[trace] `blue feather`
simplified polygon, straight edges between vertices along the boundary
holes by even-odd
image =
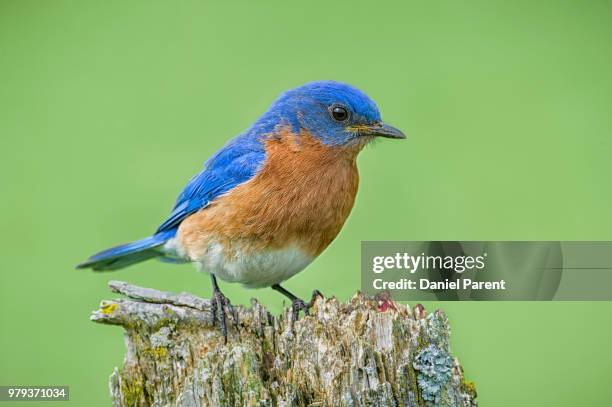
[[[88,260],[78,265],[77,268],[91,268],[95,270],[116,270],[146,260],[156,257],[163,261],[178,262],[183,261],[172,257],[166,257],[162,247],[167,241],[175,236],[179,225],[187,216],[198,211],[206,206],[211,201],[220,195],[229,191],[238,185],[249,180],[257,171],[265,160],[265,152],[262,144],[248,132],[229,142],[205,163],[205,167],[201,172],[191,179],[178,198],[170,216],[163,222],[154,235],[140,240],[111,248],[91,256]]]
[[[170,215],[158,228],[157,233],[176,228],[188,216],[207,206],[209,202],[252,178],[265,160],[265,152],[263,144],[258,140],[252,137],[250,131],[233,139],[229,142],[206,162],[202,171],[191,179],[178,198]]]
[[[159,233],[154,235],[140,240],[117,246],[100,252],[92,256],[87,260],[76,267],[79,268],[91,268],[97,271],[107,270],[109,271],[119,269],[135,263],[139,262],[162,255],[158,249],[176,234],[176,229]]]

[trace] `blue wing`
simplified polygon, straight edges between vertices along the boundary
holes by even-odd
[[[206,162],[204,169],[194,177],[190,181],[179,197],[170,216],[158,229],[154,235],[140,240],[111,248],[93,255],[89,259],[77,266],[77,268],[91,268],[95,270],[116,270],[155,257],[167,261],[179,261],[170,257],[164,257],[164,252],[160,249],[167,241],[175,236],[179,224],[189,215],[201,209],[218,196],[251,179],[262,165],[265,159],[265,151],[263,146],[259,141],[245,134],[231,141]]]
[[[189,215],[202,209],[215,198],[252,178],[257,172],[265,160],[265,152],[264,147],[260,141],[244,135],[233,139],[221,149],[206,162],[202,171],[191,179],[178,198],[170,215],[158,228],[157,233],[177,228],[180,223]]]

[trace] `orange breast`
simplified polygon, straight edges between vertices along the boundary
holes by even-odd
[[[358,173],[355,159],[362,146],[340,147],[326,146],[308,134],[295,135],[285,130],[265,141],[266,151],[266,162],[254,178],[215,200],[203,210],[192,215],[181,223],[178,233],[179,242],[189,257],[196,260],[214,242],[222,245],[226,256],[240,251],[242,256],[246,246],[252,250],[281,249],[293,244],[309,255],[315,256],[321,253],[339,233],[352,208],[358,187]]]

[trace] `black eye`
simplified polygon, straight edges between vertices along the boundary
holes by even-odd
[[[348,110],[344,107],[340,105],[333,105],[330,109],[331,114],[334,120],[341,122],[343,122],[347,120],[349,116],[349,114]]]

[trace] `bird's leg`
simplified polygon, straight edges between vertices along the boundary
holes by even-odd
[[[292,328],[294,321],[298,320],[299,313],[302,309],[304,311],[305,315],[309,315],[309,308],[311,308],[315,301],[318,296],[322,297],[322,294],[318,290],[314,289],[310,303],[306,303],[302,300],[278,284],[275,284],[270,287],[288,297],[292,302]]]
[[[227,328],[226,311],[232,315],[236,329],[238,326],[238,314],[236,309],[232,305],[229,299],[220,291],[215,275],[211,273],[211,278],[213,289],[213,297],[211,301],[213,318],[213,326],[218,319],[221,331],[227,345]]]

